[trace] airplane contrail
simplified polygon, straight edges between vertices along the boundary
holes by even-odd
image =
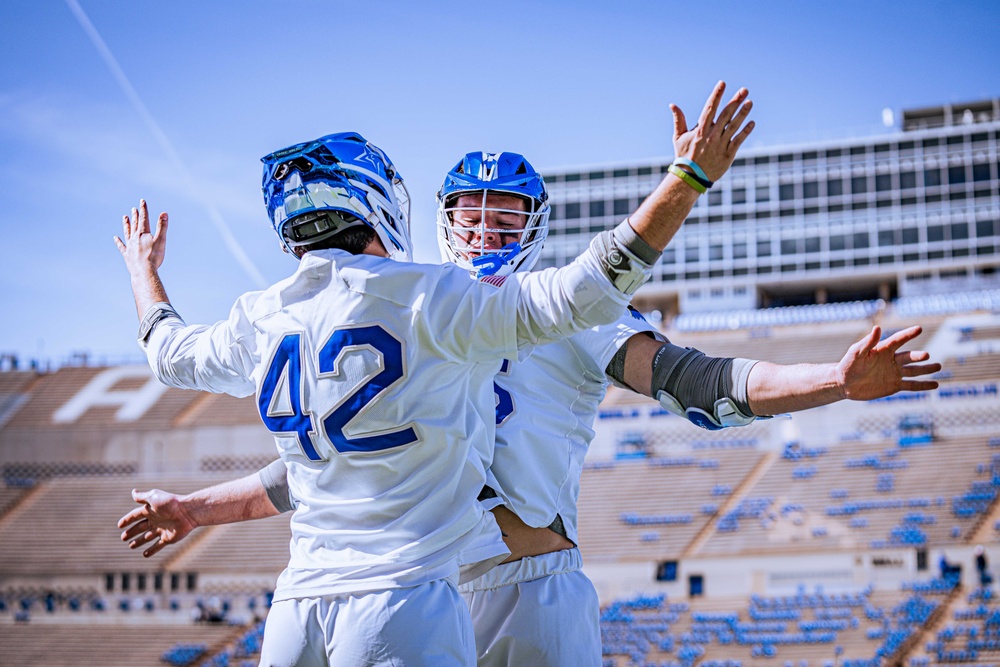
[[[259,288],[264,289],[269,283],[257,268],[234,236],[222,215],[202,192],[197,183],[161,128],[140,98],[104,41],[89,19],[77,0],[64,0],[108,67],[135,110],[145,123],[184,181],[189,193],[199,201],[222,237],[225,244],[236,260],[249,275]]]

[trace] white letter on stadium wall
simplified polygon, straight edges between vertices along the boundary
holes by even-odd
[[[148,367],[144,365],[131,365],[110,368],[97,375],[70,400],[54,413],[53,421],[57,423],[73,422],[82,416],[90,408],[108,406],[121,406],[115,416],[118,421],[128,422],[138,420],[169,389],[153,377]],[[122,380],[129,378],[149,378],[140,389],[111,391],[112,387]]]

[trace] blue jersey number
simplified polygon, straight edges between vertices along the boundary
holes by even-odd
[[[409,444],[418,440],[413,427],[372,436],[348,438],[344,431],[347,424],[383,392],[405,376],[402,343],[381,326],[371,325],[366,327],[337,329],[323,346],[318,356],[320,377],[339,374],[341,361],[346,355],[377,353],[381,370],[354,388],[322,422],[324,434],[337,452],[372,452]],[[258,399],[259,412],[266,427],[275,434],[295,434],[304,454],[312,461],[326,460],[313,443],[314,428],[312,414],[304,413],[301,407],[302,382],[301,366],[302,360],[301,335],[296,333],[283,337],[276,350],[263,380]],[[283,412],[275,412],[271,408],[275,393],[283,384],[287,389],[288,405]]]
[[[505,423],[515,410],[513,398],[511,393],[494,382],[494,386],[496,405],[496,426],[498,427]],[[504,359],[498,375],[509,375],[509,360]]]

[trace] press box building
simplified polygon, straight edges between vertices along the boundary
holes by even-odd
[[[655,268],[651,282],[640,291],[634,303],[644,311],[664,315],[742,311],[777,306],[847,302],[997,290],[1000,286],[1000,194],[998,190],[1000,98],[986,101],[903,111],[900,131],[877,136],[762,148],[744,147],[729,173],[699,201]],[[560,266],[572,259],[598,230],[611,228],[637,207],[667,173],[669,158],[627,164],[546,172],[553,208],[549,237],[539,267]]]

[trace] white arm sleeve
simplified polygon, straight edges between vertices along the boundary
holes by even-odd
[[[558,270],[550,269],[540,272],[514,275],[521,284],[517,306],[517,337],[519,345],[537,345],[555,341],[592,327],[613,322],[623,315],[632,297],[616,288],[603,267],[599,255],[607,250],[594,242],[588,249],[569,265]],[[643,276],[648,278],[652,267],[644,264],[641,268]]]
[[[182,320],[172,317],[160,321],[152,332],[145,350],[152,371],[159,380],[169,386],[185,389],[195,389],[241,397],[253,394],[257,388],[251,376],[255,365],[251,354],[245,344],[253,342],[252,330],[241,298],[232,309],[229,319],[210,326],[200,325],[186,326]]]

